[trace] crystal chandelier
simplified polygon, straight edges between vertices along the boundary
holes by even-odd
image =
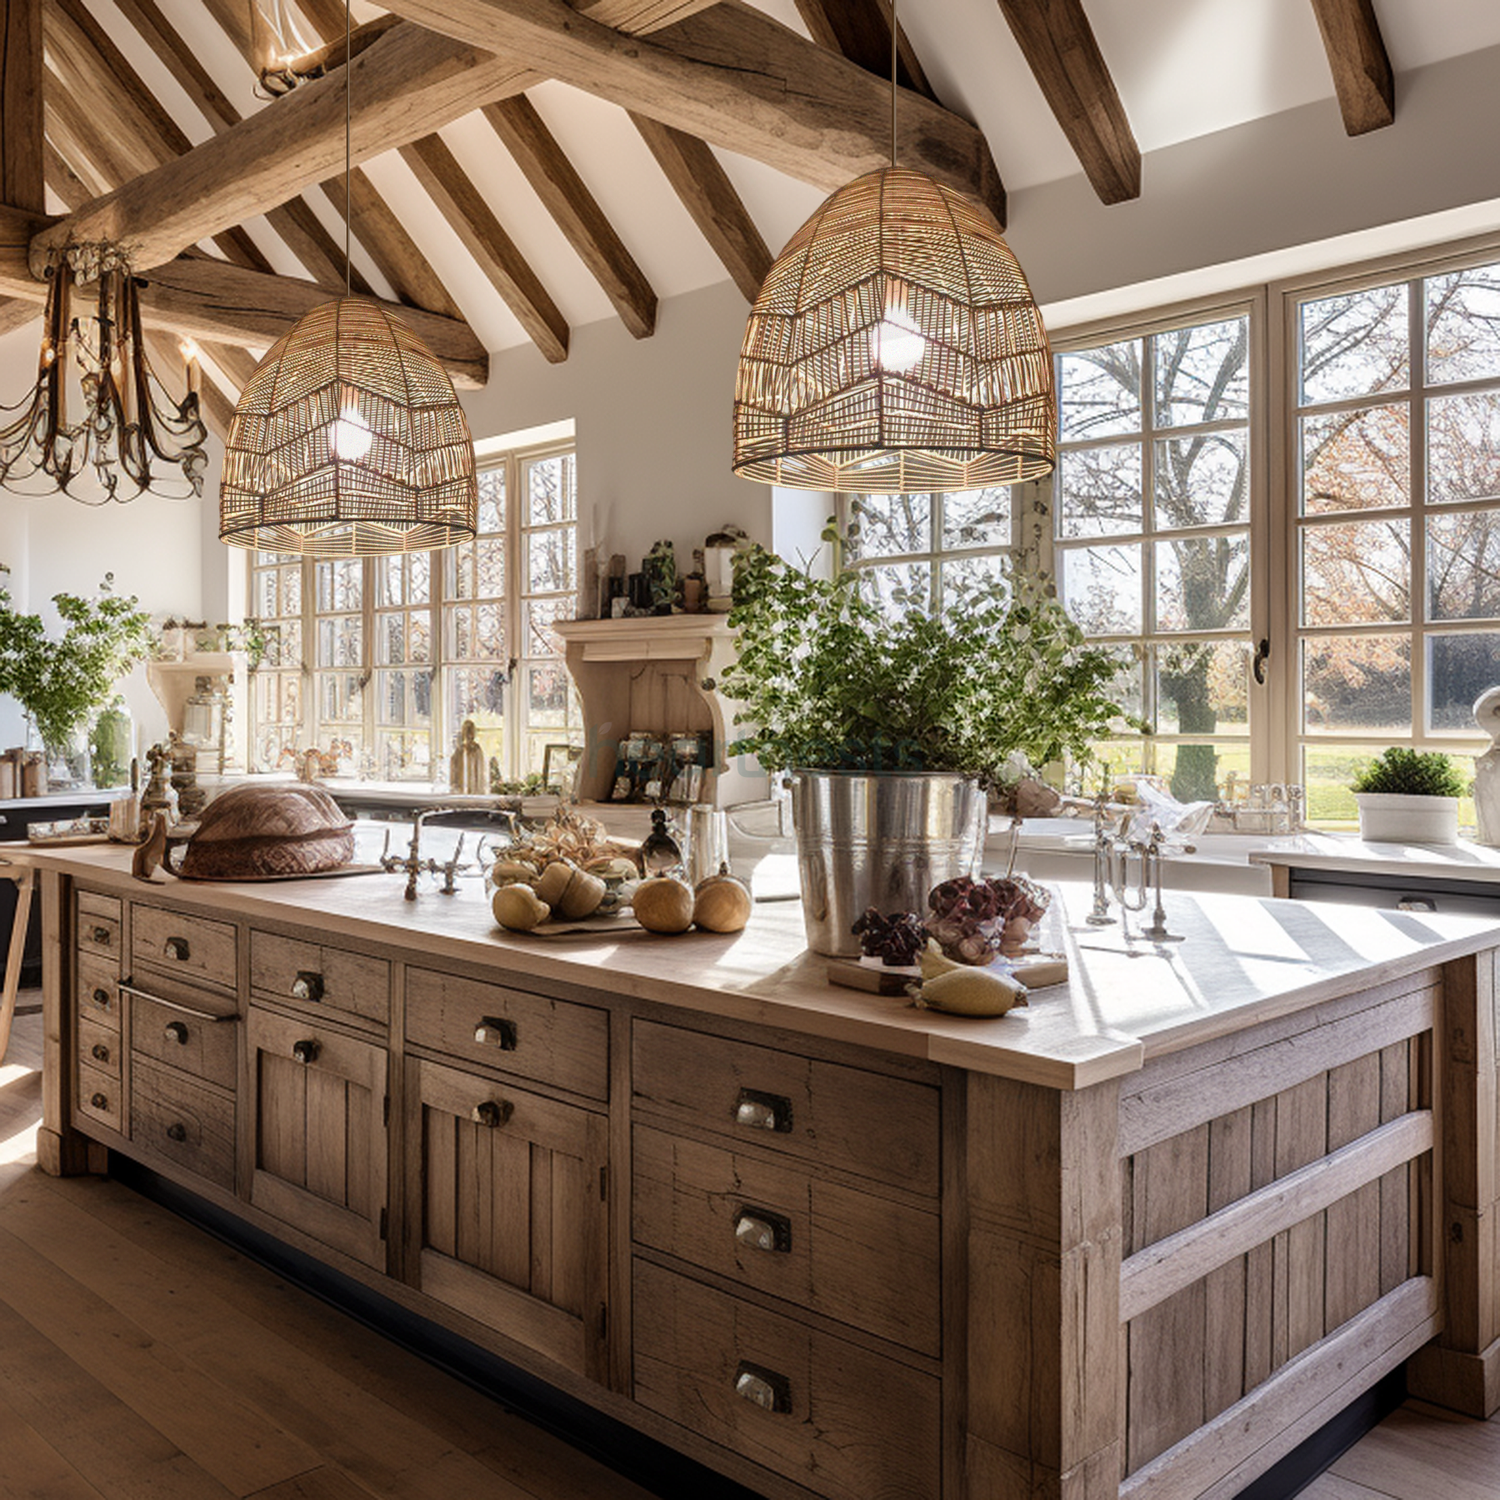
[[[138,301],[138,285],[121,250],[108,244],[74,244],[55,254],[50,262],[37,379],[29,396],[17,405],[0,409],[17,414],[0,432],[0,486],[25,494],[61,492],[86,503],[131,500],[144,491],[179,499],[202,494],[207,432],[200,414],[195,367],[190,365],[187,395],[175,404],[146,360]],[[87,473],[100,492],[74,489]],[[78,289],[96,282],[96,294],[85,299]]]

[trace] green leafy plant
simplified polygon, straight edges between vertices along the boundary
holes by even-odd
[[[1468,788],[1446,754],[1439,752],[1422,753],[1406,747],[1391,746],[1376,759],[1358,771],[1352,784],[1353,790],[1359,793],[1462,797]]]
[[[35,725],[46,747],[61,747],[92,711],[108,701],[118,681],[134,664],[150,655],[155,639],[147,613],[137,608],[137,599],[112,593],[112,575],[106,575],[98,596],[92,599],[62,592],[52,598],[65,628],[60,638],[50,638],[39,614],[21,614],[10,607],[10,594],[0,589],[0,691],[14,695]]]
[[[1108,649],[1090,643],[1056,598],[1037,580],[1021,575],[978,583],[958,594],[940,617],[914,606],[893,617],[864,593],[857,570],[839,569],[831,579],[816,578],[759,547],[748,547],[736,557],[733,607],[727,620],[738,631],[738,658],[719,680],[718,689],[743,706],[735,720],[747,729],[730,749],[755,754],[766,769],[949,771],[1000,780],[1003,764],[1018,754],[1039,766],[1068,754],[1081,764],[1090,758],[1090,745],[1126,716],[1108,691],[1122,664]],[[823,539],[837,543],[839,533],[830,525]]]

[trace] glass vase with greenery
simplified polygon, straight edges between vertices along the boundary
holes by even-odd
[[[96,598],[60,593],[52,598],[64,628],[60,636],[50,636],[40,615],[13,610],[8,592],[0,589],[0,691],[16,698],[41,739],[50,760],[61,753],[91,714],[109,701],[119,680],[138,662],[149,657],[154,640],[147,613],[139,608],[137,598],[117,595],[112,590],[113,574],[107,574]]]
[[[997,783],[1019,755],[1036,767],[1065,758],[1082,765],[1092,759],[1092,746],[1128,718],[1110,690],[1122,663],[1109,649],[1092,643],[1041,581],[1019,573],[992,577],[956,592],[940,615],[913,606],[896,615],[881,609],[861,586],[859,571],[837,566],[831,577],[819,578],[757,546],[737,555],[731,624],[738,633],[738,656],[718,681],[719,691],[742,706],[735,719],[745,730],[730,749],[755,754],[765,769],[952,772]],[[830,525],[823,540],[837,545],[839,533]]]

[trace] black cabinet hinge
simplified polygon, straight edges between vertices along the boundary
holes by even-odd
[[[388,1208],[382,1207],[379,1214],[378,1236],[380,1240],[385,1241],[388,1237]]]
[[[600,1166],[599,1173],[599,1185],[601,1201],[608,1202],[608,1165]]]

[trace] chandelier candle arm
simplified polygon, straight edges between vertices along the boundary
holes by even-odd
[[[85,503],[128,500],[145,491],[181,498],[201,495],[207,436],[195,391],[174,404],[151,369],[145,353],[136,281],[122,251],[109,244],[69,245],[49,262],[37,378],[31,393],[9,411],[16,415],[0,430],[0,485],[22,494],[65,493]],[[76,317],[74,291],[87,282],[97,283],[92,301],[80,300]],[[100,494],[81,493],[76,487],[84,474],[90,474]],[[158,464],[180,470],[180,479],[159,471]]]

